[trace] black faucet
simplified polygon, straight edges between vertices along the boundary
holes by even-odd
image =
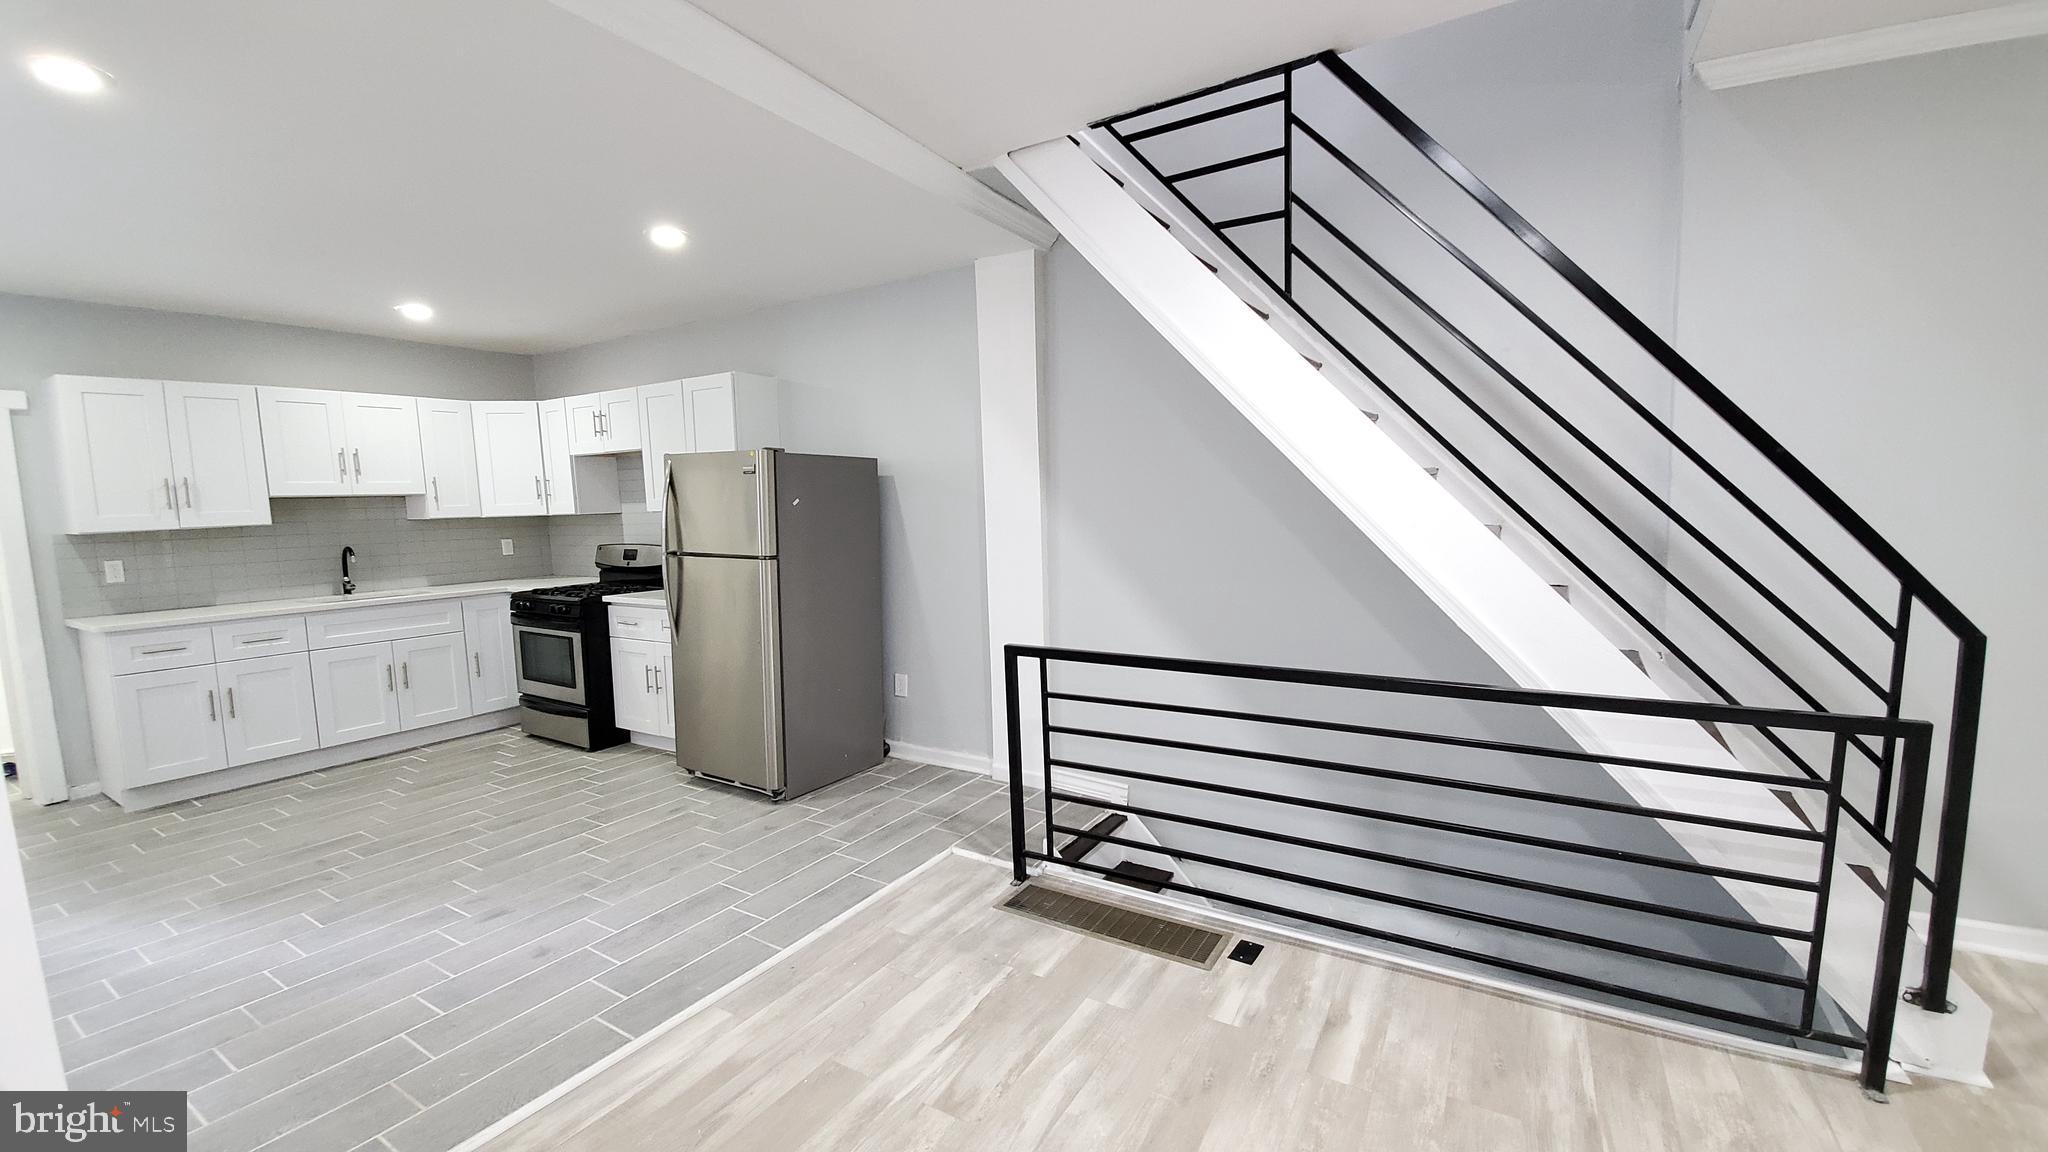
[[[351,565],[355,558],[355,551],[352,546],[345,546],[342,551],[341,558],[342,577],[341,582],[341,594],[345,596],[354,594],[356,588],[355,580],[351,574]]]

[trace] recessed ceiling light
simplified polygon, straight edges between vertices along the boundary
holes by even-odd
[[[670,251],[682,249],[687,240],[687,234],[678,226],[667,223],[659,223],[649,228],[647,233],[649,241],[658,248]]]
[[[424,302],[414,301],[408,301],[394,306],[396,311],[407,320],[415,322],[425,322],[431,320],[435,314],[433,308]]]
[[[72,94],[88,95],[102,91],[109,83],[107,74],[82,61],[73,58],[55,55],[37,55],[29,59],[29,69],[36,79],[48,86]]]

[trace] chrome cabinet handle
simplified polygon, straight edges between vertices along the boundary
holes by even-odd
[[[188,476],[180,480],[183,490],[184,506],[190,509],[193,505],[191,493],[191,482]]]
[[[176,505],[172,490],[171,480],[167,476],[163,481],[165,497],[166,497],[167,509],[175,511]]]
[[[473,653],[473,660],[475,671],[475,677],[480,678],[482,674],[481,665],[481,657],[480,653]]]
[[[355,476],[359,481],[362,476],[362,468],[360,460],[360,453],[359,449],[351,449],[351,455],[353,460]]]
[[[335,448],[334,453],[334,467],[341,469],[341,478],[344,480],[348,479],[348,450],[344,448]]]
[[[234,689],[231,687],[226,690],[226,695],[227,711],[229,718],[236,718],[237,714],[235,700]]]
[[[645,666],[643,669],[643,694],[651,693],[653,690],[653,666]]]
[[[216,694],[214,690],[207,690],[207,696],[210,720],[217,720],[218,716],[215,699]]]
[[[180,644],[139,650],[138,655],[148,656],[174,653],[186,651],[189,645]]]
[[[396,693],[396,687],[393,673],[393,669],[391,665],[387,665],[386,669],[387,677],[387,691]]]
[[[438,493],[438,476],[432,478],[430,482],[432,487],[434,503],[437,510],[441,507],[441,499]]]
[[[654,669],[655,686],[657,694],[665,693],[665,673],[658,667]]]
[[[401,672],[402,684],[406,689],[410,689],[409,670],[409,661],[407,662],[402,662],[400,666]]]
[[[536,499],[545,499],[544,494],[543,481],[540,476],[535,476],[536,494]]]

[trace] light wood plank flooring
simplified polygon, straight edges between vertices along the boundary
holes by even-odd
[[[2048,968],[1968,957],[1968,976],[2000,1012],[1989,1092],[1933,1082],[1894,1089],[1892,1104],[1870,1104],[1844,1076],[1645,1032],[1436,979],[1276,943],[1251,967],[1226,961],[1206,972],[997,911],[1007,870],[955,856],[914,877],[777,965],[491,1140],[489,1151],[611,1152],[639,1149],[910,1152],[929,1149],[1220,1150],[1270,1149],[1645,1150],[2038,1149],[2048,1144]]]
[[[311,1149],[442,1152],[780,950],[962,838],[1007,850],[1007,804],[995,785],[970,773],[897,761],[787,804],[683,777],[667,754],[629,747],[587,754],[504,730],[132,816],[104,801],[12,806],[65,1061],[74,1088],[170,1088],[191,1092],[193,1152]]]

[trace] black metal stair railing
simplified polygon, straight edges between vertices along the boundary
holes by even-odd
[[[1312,282],[1341,302],[1343,319],[1361,319],[1710,624],[1716,639],[1738,647],[1764,675],[1816,714],[1840,710],[1786,667],[1771,638],[1734,623],[1720,605],[1622,524],[1618,513],[1566,478],[1564,469],[1356,294],[1330,265],[1337,257],[1354,262],[1500,381],[1606,475],[1612,476],[1875,700],[1889,721],[1901,718],[1916,608],[1925,609],[1957,646],[1932,871],[1911,856],[1906,876],[1930,887],[1932,899],[1923,983],[1908,999],[1945,1011],[1982,699],[1986,638],[1961,610],[1812,470],[1337,54],[1326,52],[1118,115],[1095,124],[1197,223],[1462,470],[1723,705],[1741,705],[1732,670],[1685,643],[1616,586],[1618,581],[1475,460],[1474,447],[1455,441],[1415,398],[1332,331],[1333,318],[1296,289]],[[1812,621],[1720,539],[1697,524],[1416,289],[1300,189],[1297,169],[1306,150],[1334,163],[1364,195],[1385,205],[1553,346],[1811,572],[1889,649],[1882,676],[1863,666],[1849,651],[1869,638],[1838,636]],[[1351,108],[1363,108],[1457,187],[1799,492],[1896,583],[1895,602],[1875,604],[1693,442],[1642,402],[1606,368],[1464,248],[1310,120],[1296,82],[1307,69],[1328,74]],[[1906,840],[1898,793],[1899,747],[1895,732],[1851,731],[1842,740],[1875,773],[1869,804],[1843,800],[1843,814],[1890,852]],[[1147,153],[1179,133],[1278,107],[1280,130],[1272,144],[1165,172]],[[1217,219],[1204,210],[1188,187],[1208,177],[1277,165],[1279,206]],[[1278,223],[1281,231],[1278,275],[1235,239],[1242,229]],[[1825,780],[1828,771],[1768,725],[1755,732],[1810,781]],[[1335,242],[1321,257],[1304,245],[1310,232]],[[1169,118],[1164,114],[1199,100],[1201,110]]]
[[[1009,644],[1004,653],[1012,873],[1021,884],[1037,862],[1113,877],[1117,870],[1054,851],[1057,836],[1073,836],[1270,882],[1256,894],[1183,878],[1155,881],[1166,890],[1434,954],[1599,996],[1773,1036],[1860,1050],[1864,1089],[1882,1094],[1896,1020],[1913,889],[1910,878],[1926,790],[1933,726],[1919,721],[1659,699],[1642,699]],[[1483,763],[1551,761],[1604,778],[1607,770],[1783,786],[1783,776],[1448,732],[1435,725],[1365,724],[1327,714],[1375,701],[1400,715],[1436,700],[1519,712],[1594,713],[1823,734],[1832,744],[1829,773],[1822,780],[1792,782],[1825,804],[1820,828],[1754,822],[1710,812],[1619,803],[1590,790],[1522,788],[1484,779]],[[1821,986],[1849,742],[1857,736],[1892,741],[1900,751],[1896,804],[1902,816],[1875,946],[1870,1001],[1842,1030],[1823,1022]],[[1752,862],[1701,861],[1679,852],[1623,849],[1518,817],[1563,810],[1700,828],[1747,842],[1807,847],[1797,863],[1766,853]],[[1793,895],[1809,914],[1789,924],[1620,891],[1630,873],[1669,873]],[[1489,911],[1472,898],[1429,897],[1392,880],[1371,884],[1337,878],[1350,861],[1534,897],[1546,902],[1533,912]],[[1222,834],[1231,847],[1208,852],[1063,824],[1054,812],[1062,802],[1138,817],[1155,833],[1178,826]],[[1499,933],[1496,946],[1317,911],[1299,889]],[[1763,938],[1783,946],[1781,964],[1724,959],[1653,934],[1672,924]],[[1308,689],[1301,698],[1260,711],[1193,703],[1217,684]],[[1516,954],[1517,941],[1537,941],[1641,963],[1624,977]],[[1757,1008],[1687,994],[1672,972],[1701,972],[1771,996]],[[1462,770],[1428,774],[1387,767],[1400,748],[1416,744],[1463,750]],[[1418,810],[1417,795],[1444,791],[1486,796],[1496,807],[1452,820]],[[1354,737],[1341,755],[1303,756],[1261,744],[1274,734]],[[1055,771],[1083,772],[1145,790],[1135,802],[1074,792]],[[1255,787],[1274,768],[1355,785],[1339,799],[1316,787]],[[1254,859],[1261,844],[1307,852],[1302,868],[1277,867]],[[1144,729],[1147,718],[1211,724],[1195,740]],[[1524,852],[1516,867],[1471,857],[1472,846],[1492,844]],[[1040,842],[1027,833],[1027,786],[1038,788],[1045,810]],[[1562,909],[1593,906],[1610,918],[1586,928],[1564,926]],[[1571,881],[1570,860],[1602,861],[1601,888]],[[1132,764],[1148,748],[1175,756],[1172,772],[1147,771]],[[1343,821],[1341,834],[1305,835],[1302,814]],[[1398,782],[1406,792],[1359,794],[1359,781]],[[1231,820],[1198,803],[1203,795],[1232,798]],[[1386,851],[1390,830],[1421,838]]]

